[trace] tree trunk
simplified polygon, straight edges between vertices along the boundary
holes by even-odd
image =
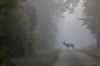
[[[100,48],[100,35],[98,33],[96,37],[97,48]]]

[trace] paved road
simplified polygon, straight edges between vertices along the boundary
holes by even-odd
[[[60,53],[58,61],[52,66],[100,66],[95,60],[95,59],[87,55],[86,54],[79,51],[71,50],[66,50],[68,51],[64,51]]]

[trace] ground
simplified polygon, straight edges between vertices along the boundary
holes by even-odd
[[[60,53],[58,61],[52,66],[100,66],[98,62],[93,58],[84,53],[81,52],[77,50],[67,50],[63,51]]]
[[[43,51],[36,51],[36,53],[32,56],[28,57],[30,56],[26,57],[14,58],[11,59],[11,62],[15,64],[15,66],[51,66],[58,60],[59,54],[61,51],[62,50],[45,50]],[[13,66],[14,66],[14,65],[13,64]]]
[[[98,62],[92,57],[91,57],[88,55],[80,51],[76,50],[63,50],[61,51],[55,50],[51,51],[47,51],[39,52],[39,53],[34,56],[36,57],[31,57],[19,58],[13,59],[12,62],[13,62],[17,65],[15,66],[100,66],[99,62]]]

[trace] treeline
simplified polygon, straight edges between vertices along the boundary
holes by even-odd
[[[67,11],[67,12],[72,13],[76,12],[75,11],[75,9],[73,8],[77,7],[77,3],[78,4],[80,0],[73,0],[75,1],[71,0],[65,0],[67,1],[63,0],[28,0],[27,3],[27,4],[32,5],[34,5],[36,9],[37,13],[37,17],[38,21],[37,26],[35,30],[35,34],[37,35],[36,43],[35,46],[36,50],[48,50],[48,49],[50,50],[55,48],[56,40],[58,34],[56,33],[58,33],[57,31],[58,29],[57,24],[59,21],[61,17],[62,19],[62,14]],[[70,4],[72,4],[72,7],[70,7]]]
[[[99,4],[100,6],[100,0],[85,0],[87,1],[83,0],[85,1],[84,6],[85,7],[84,14],[85,18],[82,18],[83,22],[84,20],[84,25],[87,25],[87,27],[91,32],[94,36],[96,40],[97,49],[98,48],[100,48],[100,9]]]
[[[0,66],[9,66],[9,62],[11,60],[9,60],[10,58],[19,57],[27,56],[28,55],[32,52],[34,39],[33,34],[34,36],[33,32],[35,28],[36,22],[37,24],[36,15],[36,11],[33,5],[33,7],[28,6],[27,8],[24,8],[22,4],[25,1],[23,0],[0,0]],[[32,15],[30,18],[30,13],[26,13],[32,11]],[[27,11],[24,11],[25,10]]]
[[[0,66],[12,66],[14,65],[9,65],[10,58],[19,58],[28,56],[33,55],[34,55],[36,49],[37,50],[43,50],[54,49],[55,43],[56,43],[57,31],[58,30],[56,24],[57,26],[57,22],[64,12],[67,11],[70,13],[74,13],[75,11],[74,7],[75,8],[76,7],[80,0],[74,0],[76,1],[70,0],[51,0],[0,0]],[[72,4],[72,7],[70,7],[70,4]]]

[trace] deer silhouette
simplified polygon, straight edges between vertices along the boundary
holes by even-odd
[[[66,49],[69,49],[70,46],[72,49],[75,49],[75,45],[73,44],[67,43],[64,41],[63,43],[66,47]]]

